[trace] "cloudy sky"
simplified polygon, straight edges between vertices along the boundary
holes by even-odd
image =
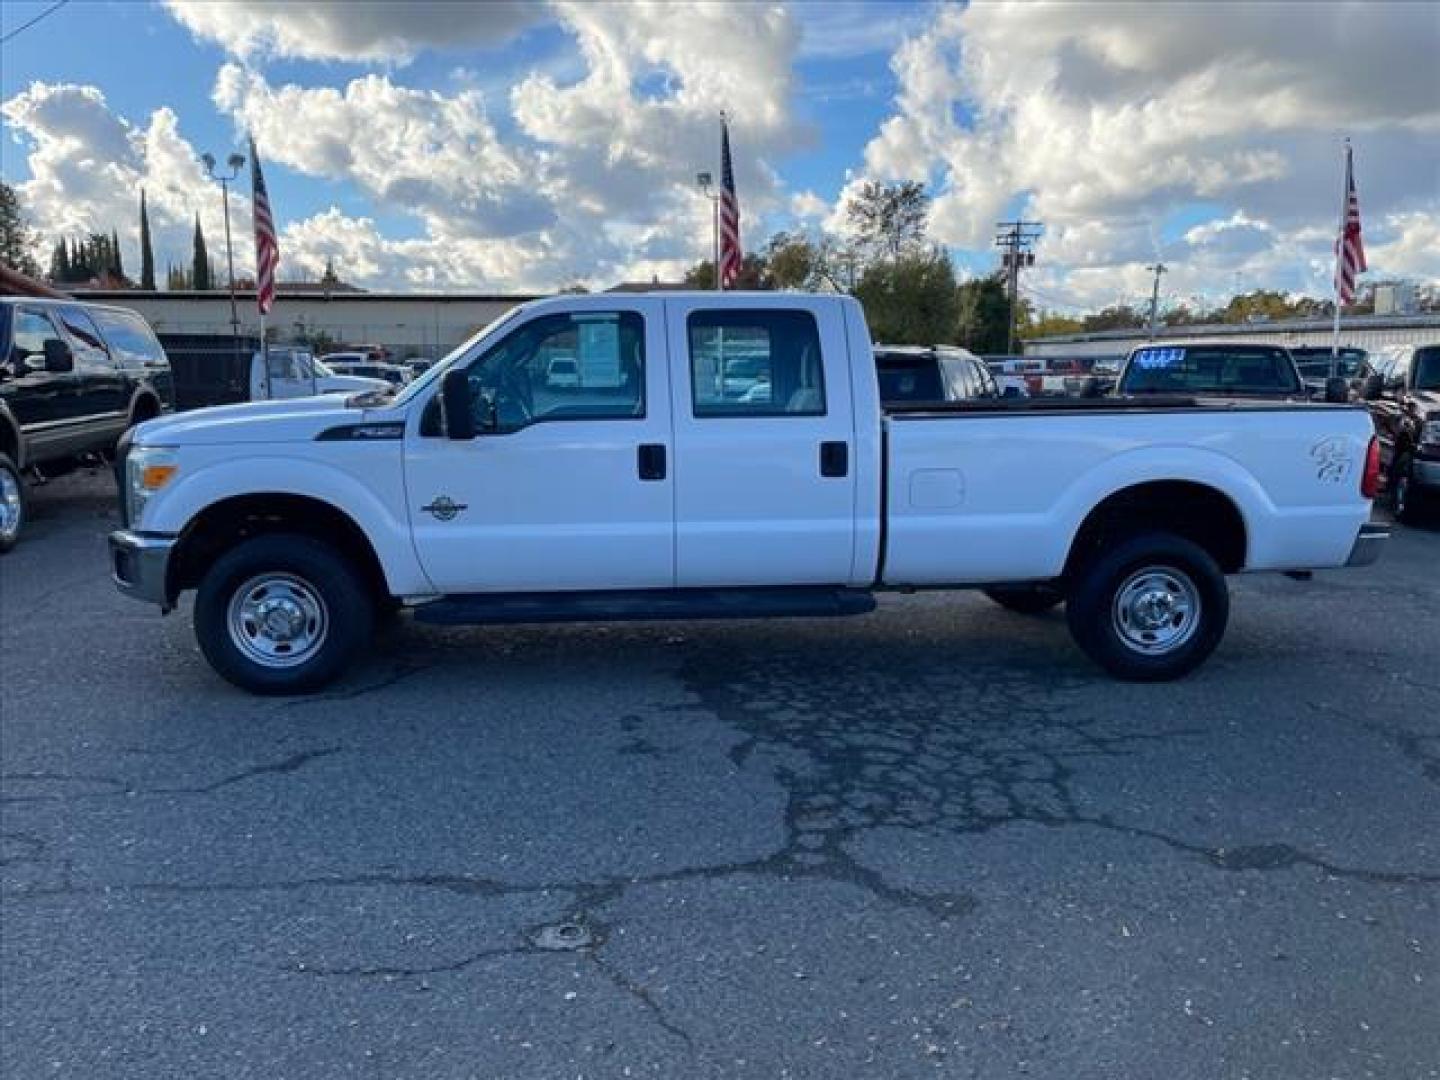
[[[837,228],[847,193],[864,178],[926,180],[936,196],[930,229],[966,274],[992,270],[994,221],[1019,215],[1046,225],[1026,292],[1048,309],[1090,308],[1149,295],[1147,264],[1163,258],[1172,303],[1264,286],[1325,295],[1340,194],[1340,138],[1352,137],[1372,274],[1440,281],[1440,11],[1429,3],[1132,4],[742,3],[366,3],[74,0],[2,46],[0,170],[20,191],[43,237],[118,227],[134,272],[138,191],[147,190],[159,262],[188,260],[190,223],[198,210],[215,253],[224,230],[218,192],[198,161],[205,150],[223,159],[251,131],[258,141],[281,234],[282,277],[316,277],[331,255],[342,277],[371,288],[524,291],[676,275],[710,249],[708,205],[693,186],[696,170],[718,171],[717,110],[729,110],[747,244],[782,228]],[[253,264],[245,183],[232,208],[239,268]],[[4,0],[3,31],[8,34],[54,1]]]

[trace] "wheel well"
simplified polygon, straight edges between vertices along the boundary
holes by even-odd
[[[1121,537],[1153,529],[1175,533],[1203,547],[1226,573],[1235,573],[1243,567],[1247,549],[1247,536],[1243,517],[1233,502],[1221,492],[1203,484],[1181,481],[1164,481],[1139,484],[1110,495],[1092,510],[1076,533],[1066,564],[1067,574],[1093,554],[1114,544]]]
[[[184,529],[171,559],[167,589],[172,599],[185,589],[197,587],[210,566],[228,550],[255,536],[276,533],[295,533],[308,536],[334,547],[352,563],[376,598],[389,595],[382,566],[366,534],[347,514],[321,499],[283,493],[257,493],[223,500],[201,511]]]

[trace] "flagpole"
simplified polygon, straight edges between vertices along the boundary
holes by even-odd
[[[1342,171],[1342,195],[1336,243],[1333,289],[1334,293],[1334,305],[1332,339],[1332,350],[1329,377],[1333,379],[1338,376],[1338,354],[1341,324],[1341,285],[1345,247],[1352,163],[1349,137],[1344,140],[1344,167]]]
[[[716,291],[724,291],[724,285],[720,262],[721,252],[720,229],[720,217],[721,207],[724,197],[724,171],[725,163],[723,151],[725,136],[726,115],[723,109],[719,113],[722,133],[721,190],[713,205],[714,219],[713,237],[714,241],[714,265],[715,269],[714,282]]]

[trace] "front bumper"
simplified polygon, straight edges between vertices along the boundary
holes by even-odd
[[[1374,563],[1378,560],[1390,537],[1390,527],[1382,523],[1368,523],[1361,526],[1345,565],[1349,567],[1367,566]]]
[[[168,536],[143,535],[124,530],[111,532],[108,539],[113,580],[121,593],[134,599],[157,604],[166,612],[174,606],[167,586],[170,555],[179,538]]]

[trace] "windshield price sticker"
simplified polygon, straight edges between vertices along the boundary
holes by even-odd
[[[1134,361],[1141,369],[1152,370],[1161,369],[1176,366],[1182,363],[1185,355],[1185,349],[1172,347],[1170,348],[1148,348],[1139,350],[1135,355]]]

